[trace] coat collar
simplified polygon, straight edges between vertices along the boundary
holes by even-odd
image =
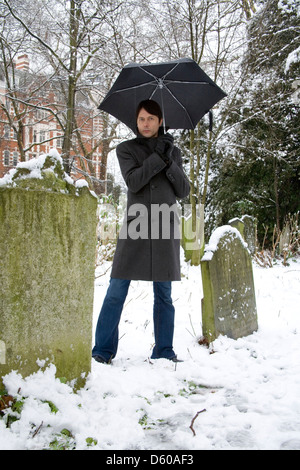
[[[137,133],[136,142],[143,145],[149,146],[152,148],[154,148],[156,144],[157,140],[157,137],[152,138],[148,138],[143,136],[138,132]],[[160,127],[158,132],[158,136],[162,135],[164,134],[164,130],[163,127]]]

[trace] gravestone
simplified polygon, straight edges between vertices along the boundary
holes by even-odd
[[[243,215],[242,220],[244,224],[244,238],[248,246],[251,255],[253,255],[256,253],[256,249],[257,243],[256,245],[257,237],[257,220],[255,217],[247,215]]]
[[[50,156],[41,157],[20,164],[0,181],[0,257],[1,261],[0,282],[0,389],[2,384],[2,377],[12,370],[16,370],[23,376],[27,376],[38,370],[40,365],[53,363],[56,368],[56,376],[65,378],[69,381],[73,381],[76,387],[82,386],[90,369],[91,359],[95,253],[96,249],[97,200],[85,185],[74,185],[71,179],[64,172],[61,158],[53,152]]]
[[[229,225],[230,225],[238,230],[242,236],[245,241],[245,236],[244,232],[245,226],[244,222],[239,218],[234,218],[229,221]]]
[[[234,339],[251,334],[257,330],[257,314],[251,256],[239,231],[228,225],[216,229],[210,239],[201,261],[202,280],[203,284],[202,315],[203,335],[210,343],[220,335],[224,335]]]
[[[229,223],[231,226],[239,230],[243,238],[246,242],[251,255],[254,255],[256,251],[257,227],[257,220],[255,217],[247,215],[243,215],[241,219],[239,218],[230,219]]]

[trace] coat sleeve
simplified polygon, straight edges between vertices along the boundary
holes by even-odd
[[[166,175],[173,187],[175,195],[180,199],[182,199],[188,196],[190,191],[190,185],[189,181],[184,172],[182,166],[182,159],[180,150],[176,146],[172,156],[172,163],[166,171]]]
[[[166,167],[166,164],[157,153],[152,153],[149,157],[145,159],[142,166],[140,166],[132,154],[129,148],[125,145],[120,144],[116,150],[121,172],[125,182],[128,188],[131,192],[136,193],[142,189],[156,174],[160,172]]]

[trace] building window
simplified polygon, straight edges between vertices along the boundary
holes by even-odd
[[[46,132],[44,131],[40,131],[40,143],[44,142],[46,139]]]
[[[48,114],[48,112],[46,110],[38,109],[36,110],[36,114],[38,121],[42,121],[47,120]]]
[[[18,152],[14,151],[13,154],[13,165],[14,167],[17,166],[19,158],[18,156]]]
[[[57,144],[57,148],[63,148],[63,136],[60,136],[58,133]]]
[[[4,153],[4,166],[9,166],[10,162],[10,152],[7,150],[5,150]]]
[[[6,139],[10,139],[10,127],[9,125],[5,125],[4,128],[4,138]]]

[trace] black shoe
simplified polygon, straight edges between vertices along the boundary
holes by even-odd
[[[180,363],[184,362],[184,361],[177,358],[177,356],[173,356],[172,358],[167,358],[163,357],[159,358],[151,358],[149,359],[148,357],[148,362],[151,363],[151,360],[166,359],[172,362],[176,363]]]
[[[170,359],[170,360],[175,363],[180,363],[184,362],[184,361],[177,358],[177,356],[175,356]]]
[[[109,361],[107,361],[100,356],[98,355],[94,356],[93,355],[93,359],[99,363],[108,364],[111,362]]]

